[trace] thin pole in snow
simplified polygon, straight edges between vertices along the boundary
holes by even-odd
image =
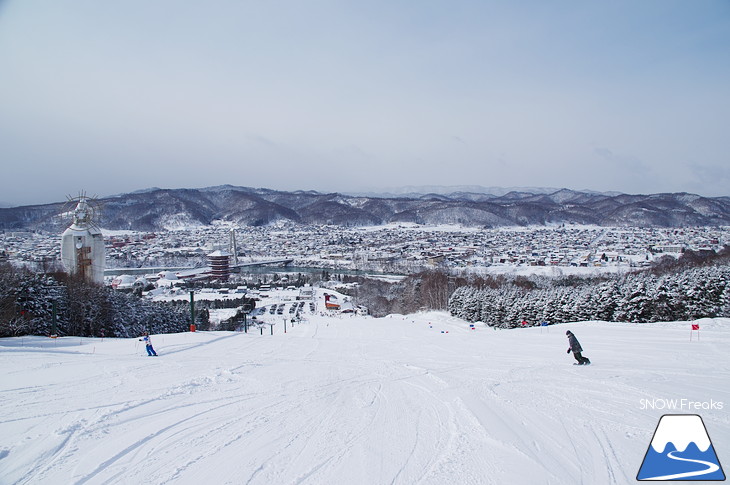
[[[191,332],[195,332],[195,311],[194,292],[192,289],[189,293],[190,303],[190,328]]]

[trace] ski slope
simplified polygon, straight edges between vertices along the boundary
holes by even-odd
[[[585,322],[515,330],[469,329],[468,324],[441,312],[383,318],[311,316],[307,322],[286,329],[277,323],[273,333],[202,332],[152,336],[159,357],[146,357],[143,344],[136,339],[24,338],[0,339],[0,484],[414,484],[633,484],[660,416],[669,413],[701,414],[721,463],[730,463],[730,319],[701,320],[701,340],[690,342],[689,322],[644,325]],[[643,401],[652,399],[723,403],[724,409],[646,409]],[[566,328],[574,332],[594,365],[577,367],[567,350]]]

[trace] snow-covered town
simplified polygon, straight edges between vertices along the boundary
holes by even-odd
[[[725,252],[730,238],[729,228],[617,228],[590,226],[517,227],[490,229],[445,225],[429,226],[410,224],[362,227],[310,226],[281,222],[265,227],[237,227],[228,223],[151,233],[103,231],[95,224],[93,202],[82,196],[72,212],[73,222],[60,237],[42,233],[4,233],[4,254],[11,264],[45,275],[65,271],[92,283],[135,294],[153,302],[215,302],[202,304],[203,313],[190,319],[206,328],[241,329],[248,315],[260,325],[266,318],[299,320],[306,313],[329,312],[385,315],[394,311],[410,311],[421,308],[444,309],[451,304],[451,311],[473,321],[481,313],[454,296],[457,286],[485,286],[473,279],[507,274],[510,278],[542,276],[555,280],[568,276],[614,275],[628,277],[659,262],[676,261],[685,253],[714,255]],[[531,289],[549,290],[547,299],[562,300],[564,306],[592,308],[594,314],[631,320],[705,315],[706,301],[695,311],[676,308],[670,312],[655,312],[625,295],[609,289],[613,298],[622,302],[605,309],[553,295],[552,284],[529,282]],[[556,321],[554,312],[513,305],[519,298],[502,293],[485,297],[499,303],[500,311],[485,311],[483,322],[509,328],[528,315],[533,323]],[[429,271],[440,276],[412,278],[394,293],[373,283],[375,279],[397,282]],[[645,297],[667,293],[660,284],[624,280],[622,286],[645,285]],[[584,300],[599,301],[591,292],[572,290],[571,298],[582,293]],[[592,316],[591,312],[577,315],[565,308],[557,312],[565,317]],[[23,301],[25,289],[11,298]],[[707,293],[700,283],[693,283],[702,295]],[[673,281],[665,282],[670,287],[677,286]],[[408,291],[421,293],[405,297]],[[696,274],[693,281],[707,276]],[[91,324],[100,330],[105,325]],[[671,298],[680,298],[675,290]]]
[[[283,222],[265,227],[233,227],[225,223],[154,233],[104,231],[107,274],[113,274],[115,269],[196,267],[207,263],[206,256],[219,249],[234,251],[240,263],[283,260],[296,267],[406,274],[426,268],[495,272],[518,272],[528,267],[559,268],[592,268],[619,271],[647,265],[657,257],[667,255],[677,256],[686,250],[701,251],[718,250],[730,242],[730,227],[660,228],[614,228],[570,225],[487,229],[452,226],[429,226],[397,224],[372,227],[306,226]],[[6,232],[1,235],[0,249],[8,260],[36,267],[51,265],[60,259],[59,235],[33,232]],[[231,244],[232,237],[236,240],[235,249]]]

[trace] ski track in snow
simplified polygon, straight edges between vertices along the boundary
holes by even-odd
[[[730,361],[725,350],[730,340],[730,320],[718,319],[695,346],[686,341],[686,324],[636,326],[591,322],[552,327],[552,333],[537,328],[496,331],[483,327],[471,332],[466,324],[443,313],[377,319],[362,317],[339,319],[315,316],[284,334],[213,332],[153,336],[160,358],[143,357],[135,339],[89,340],[57,350],[39,338],[0,356],[5,371],[0,381],[0,403],[6,411],[0,419],[0,484],[271,484],[541,484],[619,484],[633,482],[659,416],[667,412],[640,409],[641,398],[686,398],[698,401],[730,400]],[[575,368],[565,350],[564,328],[573,328],[595,365]],[[702,416],[714,425],[712,440],[728,443],[730,423],[723,415],[709,411]]]

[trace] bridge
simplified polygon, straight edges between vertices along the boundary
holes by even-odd
[[[104,269],[104,276],[117,276],[125,274],[135,275],[156,274],[163,272],[172,272],[182,279],[193,277],[197,277],[211,272],[212,268],[208,266],[195,268],[189,267],[157,267],[135,268],[124,268]],[[239,271],[245,267],[272,266],[287,266],[294,261],[290,258],[275,259],[243,263],[229,266],[232,271]]]
[[[240,263],[235,265],[231,265],[231,269],[241,268],[245,267],[266,266],[275,266],[273,265],[282,266],[286,266],[292,263],[294,259],[283,258],[279,259],[267,260],[262,261],[258,261],[246,263]]]

